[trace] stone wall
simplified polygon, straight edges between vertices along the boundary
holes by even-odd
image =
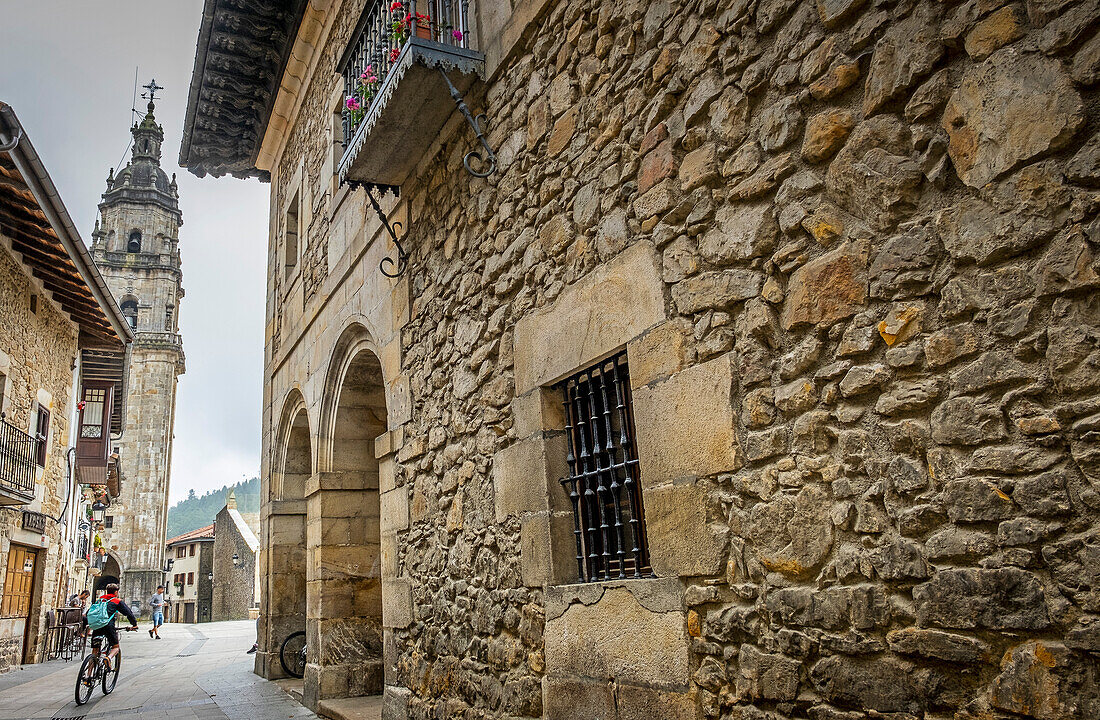
[[[378,442],[381,467],[387,717],[631,718],[1090,717],[1100,713],[1100,534],[1100,351],[1095,84],[1100,78],[1099,10],[1093,2],[750,2],[557,3],[484,3],[479,16],[537,20],[502,54],[483,93],[466,100],[486,112],[500,170],[485,181],[469,177],[460,161],[474,140],[459,119],[401,190],[412,252],[407,323],[395,309],[385,330],[401,326],[399,375],[407,376],[412,408]],[[312,265],[317,292],[296,295],[273,284],[265,416],[265,463],[277,454],[283,398],[303,387],[317,453],[327,439],[317,425],[322,370],[348,317],[379,307],[377,293],[399,294],[375,270],[374,236],[329,191],[322,124],[331,110],[331,70],[362,4],[350,3],[336,19],[274,177],[273,216],[291,184],[312,176],[311,207],[326,208],[346,253]],[[655,579],[575,587],[571,522],[558,480],[564,456],[553,383],[623,345],[630,363]],[[308,237],[310,258],[334,244],[331,229]]]
[[[226,620],[239,620],[248,619],[249,609],[253,607],[255,590],[256,553],[245,539],[226,506],[218,514],[215,521],[215,537],[212,553],[212,570],[214,577],[212,592],[212,620],[216,622]],[[232,562],[235,554],[238,558],[238,564]],[[232,504],[235,510],[235,499]]]

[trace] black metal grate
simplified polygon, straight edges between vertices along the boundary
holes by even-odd
[[[573,506],[578,572],[581,580],[586,582],[631,577],[641,577],[650,574],[643,505],[639,478],[632,404],[626,355],[625,350],[565,380],[561,385],[564,397],[568,454],[567,459],[570,476],[561,480]]]
[[[33,437],[5,420],[0,418],[0,485],[10,490],[33,496],[35,487],[36,463],[39,457],[42,441]]]

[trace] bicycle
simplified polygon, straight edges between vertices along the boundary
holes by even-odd
[[[283,642],[280,649],[280,661],[284,670],[294,678],[303,678],[306,664],[305,631],[298,631],[289,635]]]
[[[95,685],[99,682],[104,695],[109,695],[114,689],[117,682],[121,664],[121,648],[113,659],[113,664],[109,669],[104,659],[104,654],[102,650],[104,636],[94,636],[91,643],[91,652],[82,663],[77,678],[75,689],[75,698],[77,706],[85,704],[90,700]],[[126,632],[138,629],[133,627],[125,627]]]

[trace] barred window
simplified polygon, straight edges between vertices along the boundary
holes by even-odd
[[[651,575],[639,478],[632,404],[626,354],[624,350],[568,378],[561,384],[566,420],[568,477],[560,480],[572,503],[579,578],[584,582]]]

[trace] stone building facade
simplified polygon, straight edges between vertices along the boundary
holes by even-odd
[[[72,573],[80,550],[78,529],[81,494],[73,469],[96,460],[83,441],[96,440],[102,471],[107,466],[107,436],[115,419],[110,404],[83,393],[90,391],[110,394],[116,387],[99,374],[100,369],[122,372],[125,347],[131,336],[119,310],[90,257],[28,135],[10,106],[0,102],[0,671],[44,660],[49,611],[65,604],[69,592],[82,587],[86,577]],[[103,361],[100,352],[117,358],[119,366]]]
[[[152,612],[146,603],[162,580],[177,380],[184,371],[184,353],[178,329],[179,304],[184,295],[178,233],[182,223],[175,178],[169,179],[160,166],[163,129],[156,121],[151,100],[145,118],[130,129],[133,137],[131,162],[119,172],[109,174],[92,243],[92,254],[136,335],[131,351],[126,403],[126,429],[118,445],[124,494],[112,509],[113,527],[102,532],[104,546],[121,568],[120,594],[144,616]]]
[[[1100,276],[1098,268],[1100,9],[1089,1],[939,2],[904,0],[573,2],[491,0],[472,3],[467,39],[485,60],[464,101],[485,116],[496,171],[481,180],[462,167],[475,135],[458,112],[425,144],[372,146],[370,138],[402,123],[382,106],[443,93],[399,60],[367,108],[367,130],[344,139],[337,117],[350,89],[338,75],[366,3],[311,0],[265,15],[262,38],[207,3],[180,163],[199,173],[258,175],[272,181],[264,421],[261,636],[256,672],[278,677],[277,647],[289,631],[307,628],[306,702],[383,692],[389,718],[922,718],[1093,717],[1100,713]],[[648,567],[642,579],[577,580],[608,563],[576,543],[599,514],[606,551],[611,505],[580,515],[563,479],[577,473],[578,415],[568,393],[608,374],[631,409]],[[382,206],[410,255],[399,279],[379,272],[398,252],[369,203],[360,157],[385,151],[409,168]],[[233,124],[220,71],[203,60],[229,38],[254,82],[232,99],[255,112]]]
[[[257,586],[258,574],[257,554],[259,547],[259,540],[237,508],[235,494],[231,490],[225,505],[216,517],[212,564],[214,576],[214,584],[212,592],[212,621],[248,619],[258,600]]]

